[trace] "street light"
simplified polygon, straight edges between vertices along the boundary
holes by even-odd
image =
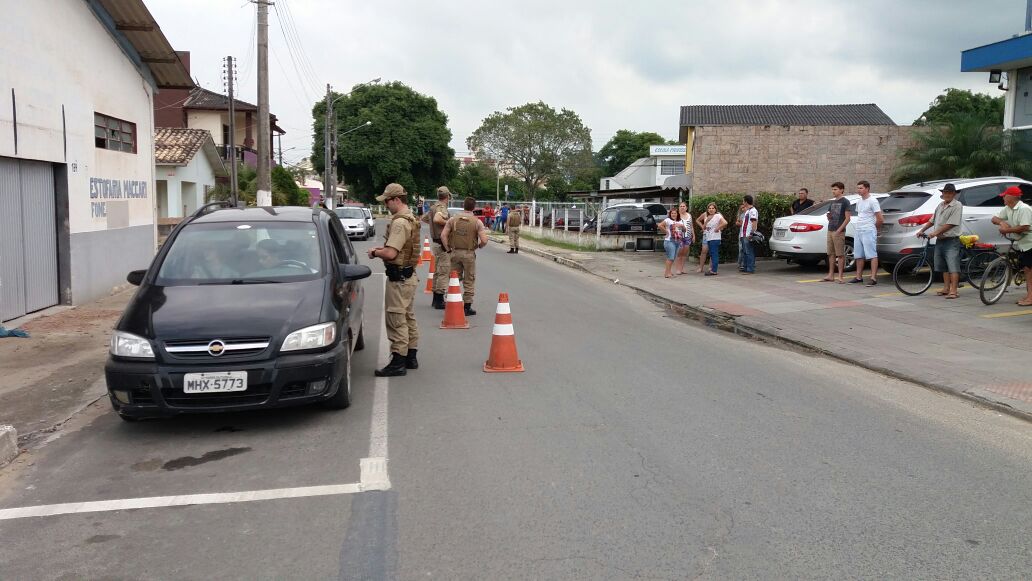
[[[333,107],[336,102],[350,94],[360,87],[378,83],[382,79],[378,77],[367,82],[356,85],[349,92],[339,96],[336,99],[330,100],[331,90],[331,86],[327,83],[327,96],[326,119],[324,125],[324,159],[325,165],[324,188],[324,195],[327,199],[329,209],[333,209],[335,203],[336,187],[335,164],[331,164],[331,150],[329,137],[333,128],[333,122],[335,119],[333,112]],[[338,136],[334,133],[334,156]],[[329,196],[325,195],[330,192],[330,186],[333,186],[333,193]]]

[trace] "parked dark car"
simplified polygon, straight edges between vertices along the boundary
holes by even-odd
[[[656,221],[649,208],[630,206],[620,206],[603,209],[601,216],[602,221],[601,234],[644,234],[655,235],[658,230]],[[583,231],[589,233],[597,229],[595,217],[584,225]]]
[[[326,210],[291,207],[273,208],[232,208],[210,203],[178,226],[160,250],[147,271],[131,271],[127,281],[140,287],[114,329],[105,373],[109,396],[115,410],[125,421],[188,412],[213,412],[287,406],[319,402],[333,408],[346,408],[350,403],[352,352],[364,348],[362,321],[364,294],[361,281],[372,273],[360,263],[336,215]]]

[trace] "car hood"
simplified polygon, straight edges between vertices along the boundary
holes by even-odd
[[[130,304],[118,326],[119,330],[162,341],[242,337],[282,337],[289,332],[322,322],[325,282],[322,278],[309,281],[269,284],[178,286],[149,286],[142,288]]]
[[[365,218],[342,218],[340,220],[343,226],[357,226],[364,225],[367,223]]]

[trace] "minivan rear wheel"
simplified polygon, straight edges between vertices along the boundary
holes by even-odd
[[[337,392],[329,399],[324,404],[331,409],[344,409],[350,406],[351,402],[350,398],[351,388],[351,338],[349,334],[347,340],[347,344],[343,351],[346,359],[345,364],[345,370],[337,388]]]

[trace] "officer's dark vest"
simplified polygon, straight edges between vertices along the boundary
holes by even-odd
[[[391,219],[391,223],[388,229],[388,234],[395,220],[407,220],[410,225],[410,234],[408,239],[394,260],[388,262],[388,264],[404,267],[414,267],[419,263],[420,253],[420,229],[418,221],[412,214],[407,213],[405,214],[395,214]]]
[[[455,217],[449,240],[450,245],[453,249],[466,250],[472,250],[476,248],[477,244],[477,229],[478,220],[475,216],[467,214],[462,214]]]
[[[440,202],[431,206],[430,225],[432,238],[435,242],[439,242],[441,238],[441,234],[443,230],[444,226],[435,223],[434,218],[438,212],[445,214],[445,221],[449,218],[447,205],[442,202]]]

